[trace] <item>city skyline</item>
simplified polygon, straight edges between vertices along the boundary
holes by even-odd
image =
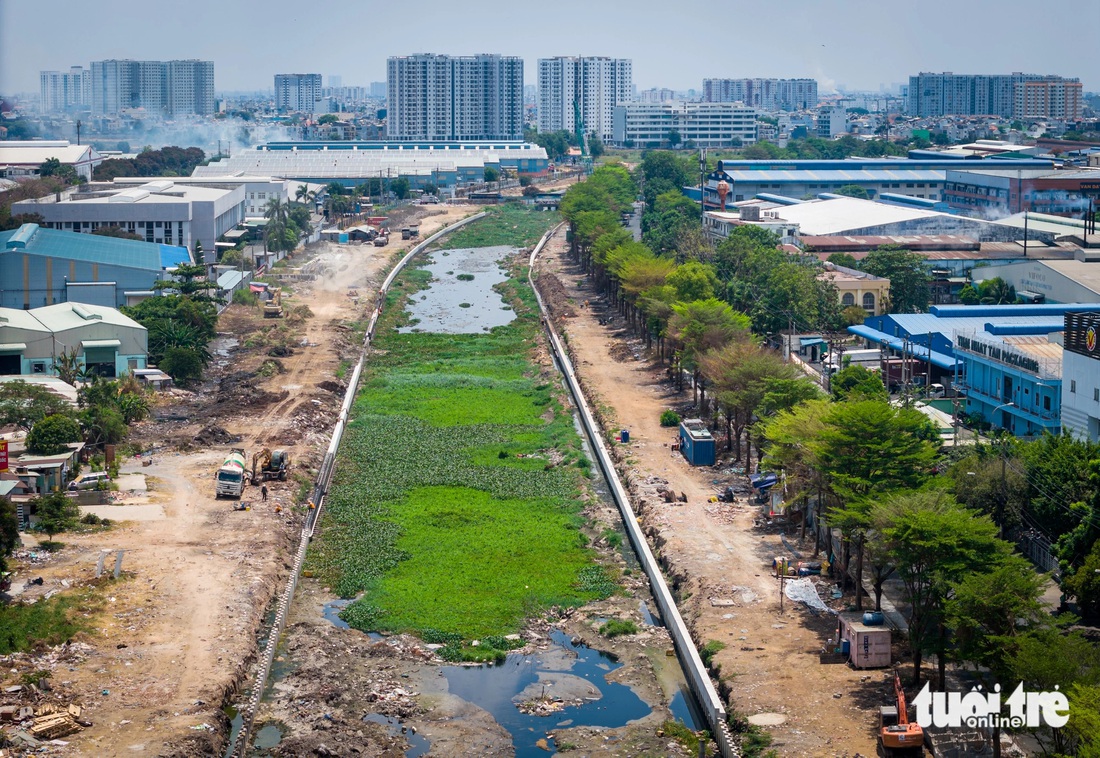
[[[951,2],[935,0],[911,8],[860,0],[837,4],[792,0],[780,14],[759,11],[759,5],[739,2],[718,12],[712,4],[679,5],[674,18],[655,0],[640,0],[624,10],[567,0],[555,6],[555,13],[496,0],[479,3],[475,9],[435,0],[422,0],[411,18],[405,7],[361,5],[315,13],[311,7],[285,0],[270,0],[259,15],[253,7],[198,0],[184,5],[159,4],[155,17],[136,0],[105,0],[77,5],[57,0],[0,3],[0,93],[36,93],[40,71],[63,71],[101,59],[213,59],[217,91],[269,91],[273,74],[288,71],[318,71],[338,74],[346,84],[364,85],[386,79],[386,58],[428,52],[456,55],[487,53],[523,56],[526,84],[537,82],[537,59],[568,55],[603,56],[632,59],[636,88],[701,89],[704,78],[776,77],[818,79],[823,93],[837,89],[874,91],[902,84],[919,72],[1054,74],[1080,78],[1086,92],[1100,90],[1100,58],[1088,55],[1055,27],[1020,44],[1020,15],[1033,11],[1021,0]],[[1060,8],[1059,19],[1074,19],[1073,28],[1100,26],[1100,5],[1090,0],[1069,0]],[[51,43],[43,46],[41,33],[21,33],[49,27]],[[367,47],[359,44],[358,28],[371,40]],[[693,28],[719,31],[693,34]],[[554,31],[563,23],[569,34]]]

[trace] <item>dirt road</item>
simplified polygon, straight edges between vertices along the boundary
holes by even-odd
[[[671,446],[676,431],[658,425],[661,411],[689,404],[691,392],[677,393],[666,380],[666,372],[645,354],[643,341],[632,338],[613,310],[606,309],[579,268],[568,259],[563,232],[546,247],[540,262],[541,277],[555,276],[564,287],[552,300],[566,317],[558,319],[567,333],[580,376],[596,406],[603,409],[605,428],[629,428],[631,442],[615,448],[634,485],[644,525],[680,599],[680,607],[699,645],[715,639],[726,646],[713,659],[721,668],[720,682],[735,713],[769,723],[775,749],[782,756],[830,756],[873,755],[876,749],[874,730],[878,706],[886,703],[883,671],[859,672],[842,665],[820,665],[818,653],[834,630],[832,617],[814,617],[788,600],[780,611],[778,583],[771,572],[772,555],[788,554],[776,532],[753,527],[760,510],[742,499],[735,504],[707,502],[726,482],[744,484],[745,476],[732,476],[729,467],[694,469]],[[687,496],[687,503],[666,503],[656,493],[660,485]],[[543,293],[559,289],[539,280]]]
[[[157,413],[173,420],[152,420],[135,424],[130,438],[151,452],[152,466],[131,460],[122,469],[147,475],[150,492],[107,508],[115,527],[103,532],[61,535],[66,548],[55,555],[15,562],[15,585],[42,577],[23,594],[28,598],[92,582],[100,551],[124,551],[122,577],[95,592],[82,613],[90,629],[67,648],[11,657],[6,687],[27,671],[50,670],[52,687],[47,699],[82,705],[90,726],[67,738],[68,747],[51,750],[73,755],[221,755],[229,721],[220,708],[244,681],[257,649],[257,635],[267,605],[285,580],[305,512],[298,480],[268,483],[269,499],[262,503],[257,488],[248,488],[242,502],[251,503],[251,510],[234,511],[232,501],[214,500],[212,475],[231,447],[244,447],[249,454],[263,446],[287,448],[292,456],[292,471],[307,482],[322,453],[342,396],[341,366],[358,354],[347,325],[369,312],[383,274],[400,253],[415,243],[397,241],[386,247],[321,243],[299,258],[321,257],[321,273],[316,281],[290,283],[286,319],[264,321],[257,309],[230,305],[218,323],[223,354],[198,392],[174,391],[158,399]],[[415,209],[425,236],[477,210],[466,205]],[[127,520],[127,502],[140,509],[140,520]]]

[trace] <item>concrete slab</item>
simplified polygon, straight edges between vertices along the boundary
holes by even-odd
[[[146,521],[161,520],[166,517],[162,506],[158,504],[143,504],[141,505],[118,505],[82,506],[80,510],[82,515],[91,513],[101,518],[107,518],[113,521]]]
[[[146,480],[144,474],[120,474],[113,482],[118,485],[119,491],[124,492],[131,491],[144,492],[147,488]]]

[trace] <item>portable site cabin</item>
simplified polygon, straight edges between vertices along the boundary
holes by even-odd
[[[705,423],[699,419],[683,419],[679,425],[679,439],[680,449],[684,456],[690,464],[695,466],[714,465],[716,458],[715,441]]]
[[[871,625],[864,623],[864,616],[857,613],[845,612],[838,615],[838,635],[841,651],[847,654],[853,667],[858,669],[890,667],[891,662],[891,630],[881,625],[875,624]],[[875,615],[881,620],[881,614],[865,614],[869,616]]]

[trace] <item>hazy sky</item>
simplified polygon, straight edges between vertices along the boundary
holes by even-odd
[[[110,58],[152,59],[199,58],[215,61],[216,90],[272,89],[274,73],[306,72],[340,75],[345,86],[384,80],[386,57],[424,52],[463,54],[486,52],[524,56],[527,83],[536,83],[536,58],[558,55],[602,55],[631,58],[637,87],[700,88],[703,77],[816,77],[827,92],[837,85],[850,89],[879,90],[921,71],[953,71],[957,73],[1048,73],[1080,77],[1086,91],[1100,90],[1100,59],[1094,40],[1100,25],[1100,0],[1061,0],[1054,8],[1026,0],[788,0],[770,4],[756,0],[631,0],[549,0],[545,3],[520,0],[346,0],[339,2],[308,0],[0,0],[0,93],[37,92],[39,70],[57,70]]]

